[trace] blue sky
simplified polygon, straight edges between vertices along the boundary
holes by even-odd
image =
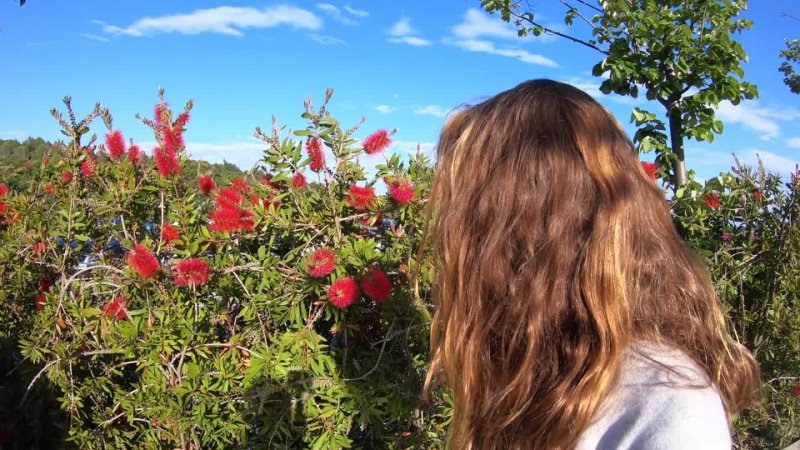
[[[97,100],[112,110],[117,128],[149,151],[153,136],[133,117],[137,112],[150,116],[162,85],[172,106],[180,106],[191,97],[196,103],[186,137],[188,151],[195,157],[216,161],[226,159],[246,168],[259,160],[263,146],[251,137],[256,125],[269,128],[271,114],[293,129],[302,126],[303,101],[310,93],[318,103],[329,85],[337,90],[331,103],[333,114],[346,125],[367,117],[359,136],[378,128],[398,128],[396,151],[412,151],[418,143],[430,151],[447,112],[456,106],[481,100],[530,78],[550,78],[572,83],[597,97],[633,132],[628,122],[633,106],[648,108],[645,101],[603,95],[597,90],[600,80],[589,75],[591,68],[600,58],[599,53],[556,38],[517,38],[513,29],[481,11],[479,0],[436,0],[405,2],[350,0],[346,3],[213,1],[175,2],[152,1],[116,2],[89,0],[74,2],[31,0],[22,8],[13,0],[0,1],[0,138],[61,137],[48,111],[69,94],[79,114],[87,112]],[[759,153],[769,169],[785,173],[800,161],[800,97],[788,92],[777,69],[784,39],[800,37],[800,21],[782,16],[783,11],[800,17],[800,7],[792,0],[753,0],[746,16],[754,21],[754,28],[739,37],[750,57],[744,79],[760,86],[760,99],[736,106],[721,104],[717,116],[726,123],[725,133],[711,145],[689,141],[687,163],[704,179],[730,167],[733,153],[752,164]],[[537,2],[543,22],[559,26],[563,6],[555,0]],[[100,120],[93,131],[104,133]]]

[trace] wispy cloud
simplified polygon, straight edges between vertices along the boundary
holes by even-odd
[[[343,9],[350,14],[356,16],[356,17],[365,18],[369,16],[369,12],[368,11],[356,9],[349,6],[344,6]]]
[[[404,44],[419,47],[430,46],[433,42],[418,36],[416,36],[419,32],[410,25],[410,19],[407,17],[403,17],[389,29],[388,33],[389,35],[388,42],[398,44]]]
[[[796,137],[794,138],[790,138],[786,140],[786,145],[792,148],[800,148],[800,137]]]
[[[443,42],[460,48],[467,51],[485,53],[513,58],[525,63],[553,67],[559,67],[555,61],[542,55],[533,53],[523,49],[515,48],[500,47],[487,38],[494,38],[508,40],[512,40],[516,43],[522,43],[513,27],[474,8],[466,10],[463,21],[451,28],[451,36],[446,37]]]
[[[640,104],[646,101],[641,98],[642,97],[636,98],[625,96],[621,96],[613,93],[609,94],[604,94],[600,89],[600,83],[596,79],[580,77],[571,77],[562,81],[580,89],[595,98],[599,100],[609,99],[620,104],[633,105]]]
[[[694,165],[705,166],[712,170],[709,173],[710,176],[713,172],[728,170],[735,165],[734,155],[743,164],[752,167],[757,167],[759,159],[763,164],[767,171],[779,174],[784,177],[788,177],[795,169],[800,164],[800,160],[796,160],[768,151],[755,148],[748,148],[738,151],[728,153],[702,148],[689,147],[687,150],[687,163]]]
[[[322,28],[322,21],[311,11],[287,5],[279,5],[261,9],[249,7],[241,7],[223,6],[207,9],[201,9],[188,13],[143,18],[126,27],[105,24],[101,23],[105,32],[116,35],[124,35],[137,37],[168,33],[176,33],[190,35],[205,33],[213,33],[239,37],[244,35],[242,29],[253,28],[268,28],[284,25],[299,29],[316,30]]]
[[[452,44],[464,50],[484,53],[514,58],[525,63],[544,66],[553,68],[558,67],[558,63],[553,60],[542,55],[536,54],[520,49],[507,49],[497,48],[492,41],[484,40],[475,40],[469,39],[467,40],[456,40],[450,41]]]
[[[331,36],[323,35],[312,34],[308,37],[312,40],[324,45],[335,45],[344,44],[345,42],[344,40],[336,38]]]
[[[81,36],[87,39],[103,42],[109,42],[109,39],[105,37],[94,34],[86,33],[81,33]]]
[[[738,124],[749,130],[759,134],[761,139],[767,141],[774,139],[780,135],[780,128],[779,121],[792,121],[800,118],[800,110],[792,109],[760,107],[758,102],[753,101],[734,105],[727,101],[722,101],[716,111],[717,117],[727,123]]]
[[[441,106],[436,104],[432,104],[430,105],[422,106],[414,109],[414,114],[425,115],[429,115],[442,118],[447,116],[448,111]]]
[[[477,9],[471,8],[465,14],[463,22],[459,23],[451,29],[453,35],[459,38],[466,39],[475,39],[483,37],[487,37],[513,39],[518,37],[516,30],[509,25],[497,19],[487,15],[481,12]]]
[[[326,3],[320,3],[316,5],[318,9],[323,11],[336,21],[349,26],[355,25],[358,23],[351,18],[343,14],[340,8],[332,4]]]
[[[382,114],[388,114],[396,110],[396,108],[392,108],[391,106],[383,104],[382,104],[375,107],[375,110]]]
[[[220,163],[224,161],[230,162],[245,170],[252,168],[263,156],[265,144],[251,141],[240,141],[220,144],[216,143],[190,142],[186,144],[186,150],[190,157],[194,159],[199,159],[215,163]]]

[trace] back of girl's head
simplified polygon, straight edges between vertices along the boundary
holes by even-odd
[[[532,80],[455,114],[445,124],[438,146],[437,173],[431,200],[434,223],[433,236],[437,274],[434,290],[437,308],[432,329],[432,365],[426,389],[438,377],[455,393],[455,415],[451,429],[452,449],[572,449],[616,381],[622,353],[633,342],[645,340],[676,346],[696,361],[719,387],[728,414],[736,414],[751,401],[758,386],[757,368],[750,355],[730,339],[707,269],[677,235],[662,191],[644,174],[634,147],[612,115],[587,94],[569,85],[547,80]]]

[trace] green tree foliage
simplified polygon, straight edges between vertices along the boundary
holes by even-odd
[[[599,52],[603,58],[593,67],[593,75],[606,78],[601,85],[602,92],[638,97],[642,88],[646,97],[659,103],[667,117],[666,123],[649,111],[635,109],[631,120],[640,128],[633,139],[643,152],[655,151],[659,165],[670,174],[674,189],[687,183],[684,144],[685,137],[709,142],[723,130],[723,123],[715,119],[714,108],[725,99],[735,104],[758,95],[756,87],[743,81],[742,62],[748,60],[744,49],[731,36],[752,27],[752,22],[736,18],[747,5],[747,0],[622,0],[576,1],[558,0],[567,7],[564,22],[571,26],[576,21],[589,27],[591,37],[583,38],[553,30],[539,23],[535,12],[513,0],[482,0],[481,4],[489,12],[497,12],[505,22],[514,22],[520,36],[549,34],[566,38]]]
[[[786,48],[780,52],[780,55],[784,60],[778,70],[784,75],[784,82],[789,88],[792,93],[800,94],[800,74],[796,73],[795,66],[800,60],[800,39],[794,39],[786,42]]]

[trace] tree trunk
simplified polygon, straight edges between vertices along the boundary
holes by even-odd
[[[668,112],[671,149],[678,160],[674,163],[673,188],[675,190],[686,184],[687,180],[683,131],[683,127],[680,110],[676,102],[671,103]]]

